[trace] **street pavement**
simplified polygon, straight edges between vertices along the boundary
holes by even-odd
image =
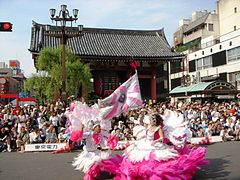
[[[83,179],[83,173],[75,170],[71,165],[73,158],[77,156],[81,151],[77,151],[75,152],[69,153],[51,154],[51,152],[33,152],[19,153],[15,152],[7,153],[9,152],[0,153],[0,180],[79,180]],[[214,144],[207,146],[207,156],[206,158],[210,161],[210,165],[204,165],[200,171],[199,169],[196,175],[195,174],[194,180],[202,179],[225,180],[235,180],[240,179],[240,169],[239,165],[240,159],[240,142],[232,141],[231,142],[219,143]],[[110,179],[112,178],[106,177],[102,177],[98,179]]]

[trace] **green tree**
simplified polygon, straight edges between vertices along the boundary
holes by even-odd
[[[51,88],[49,83],[50,79],[47,75],[46,73],[42,72],[40,74],[40,72],[36,74],[34,74],[29,78],[27,80],[24,84],[24,91],[30,91],[31,93],[37,100],[38,101],[42,103],[46,100],[52,97],[53,94],[51,94]]]
[[[86,99],[87,99],[90,86],[91,85],[90,80],[92,76],[91,71],[88,65],[81,62],[79,58],[68,50],[66,58],[67,58],[66,63],[67,80],[66,83],[66,90],[68,95],[73,95],[76,97],[78,97],[79,91],[81,87],[83,89],[83,93],[82,96]]]
[[[45,90],[44,94],[49,98],[53,98],[60,95],[61,93],[62,74],[61,61],[61,48],[54,49],[50,48],[46,48],[42,49],[39,56],[37,60],[36,66],[39,71],[42,71],[46,72],[46,76],[48,82],[44,89]],[[82,63],[78,57],[70,52],[70,50],[67,50],[66,57],[66,73],[67,77],[66,84],[66,90],[68,95],[74,95],[77,97],[79,93],[80,88],[84,86],[84,97],[87,97],[89,86],[90,88],[90,82],[91,74],[90,69],[87,64]]]

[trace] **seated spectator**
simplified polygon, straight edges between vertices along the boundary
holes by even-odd
[[[190,143],[191,141],[192,136],[193,138],[193,133],[190,128],[187,128],[186,133],[186,139],[187,143]]]
[[[124,139],[124,135],[120,130],[118,127],[115,131],[115,135],[117,136],[119,141],[125,140]]]
[[[33,131],[29,134],[30,142],[30,144],[38,143],[42,143],[42,140],[40,136],[40,132],[38,128],[36,127],[34,127]]]
[[[60,130],[60,133],[58,135],[58,142],[61,143],[66,143],[67,141],[66,137],[67,139],[67,134],[65,132],[65,128],[62,127]]]
[[[40,130],[39,128],[40,132],[40,138],[41,138],[43,143],[44,143],[46,139],[46,134],[47,126],[45,123]]]
[[[4,152],[9,151],[7,152],[11,152],[10,143],[10,141],[8,129],[7,127],[1,127],[0,132],[0,140],[2,149],[0,149]]]
[[[205,136],[209,136],[207,137],[212,136],[213,131],[212,130],[213,126],[212,123],[209,123],[205,131]]]
[[[216,121],[213,126],[212,131],[213,131],[212,135],[214,136],[215,134],[216,136],[220,135],[220,132],[222,128],[222,126],[219,119],[217,120]]]
[[[112,131],[111,130],[111,135],[117,134],[116,133],[116,129],[118,129],[118,126],[116,125],[114,125],[114,127]]]
[[[197,137],[203,137],[204,136],[203,129],[202,127],[198,127],[197,133]]]
[[[17,138],[17,134],[16,129],[15,127],[12,127],[9,134],[10,138],[10,143],[11,149],[16,150],[17,148],[16,142]]]
[[[134,140],[133,136],[130,129],[129,128],[125,128],[123,134],[124,132],[124,140]]]
[[[18,134],[16,142],[17,146],[17,151],[24,152],[25,149],[25,145],[29,142],[29,134],[26,130],[24,126],[23,125],[20,129],[20,133]]]
[[[226,126],[220,131],[220,135],[222,139],[224,142],[229,141],[234,137],[232,136],[230,136],[229,133],[229,128],[230,127]]]
[[[196,130],[192,127],[190,127],[190,129],[192,137],[197,137],[197,135]]]
[[[46,135],[46,141],[44,142],[49,143],[56,143],[58,141],[57,136],[55,130],[55,128],[53,124],[52,123],[48,129],[47,128]]]

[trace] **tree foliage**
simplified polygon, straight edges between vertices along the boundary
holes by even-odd
[[[29,78],[27,80],[24,84],[24,91],[30,91],[32,95],[34,95],[37,99],[38,101],[43,102],[48,99],[52,97],[53,95],[52,91],[51,90],[51,84],[49,83],[50,79],[47,75],[47,74],[43,72],[42,73],[38,72],[40,73],[34,74]]]
[[[36,74],[29,78],[25,84],[25,89],[27,89],[34,92],[36,96],[40,97],[42,99],[47,98],[54,99],[54,94],[59,96],[61,94],[62,84],[62,77],[61,54],[61,48],[54,49],[50,48],[45,48],[41,50],[41,51],[39,56],[37,60],[36,67],[40,72],[44,72],[46,73],[41,73],[37,75]],[[90,86],[90,82],[91,74],[89,66],[81,62],[79,58],[75,55],[70,52],[70,50],[67,50],[66,57],[66,90],[68,95],[74,95],[77,97],[81,88],[84,87],[84,96],[86,97],[88,93],[88,90]],[[44,81],[41,84],[40,81]],[[42,86],[41,88],[38,86]]]

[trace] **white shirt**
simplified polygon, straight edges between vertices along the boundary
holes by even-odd
[[[29,134],[30,142],[31,143],[37,140],[42,140],[40,138],[40,134],[37,134],[37,133],[33,131],[34,132],[32,132]]]
[[[54,126],[58,126],[59,117],[57,116],[51,116],[50,119],[52,122],[52,123]]]
[[[44,125],[46,121],[44,117],[40,117],[37,119],[40,130],[41,129],[43,125]]]

